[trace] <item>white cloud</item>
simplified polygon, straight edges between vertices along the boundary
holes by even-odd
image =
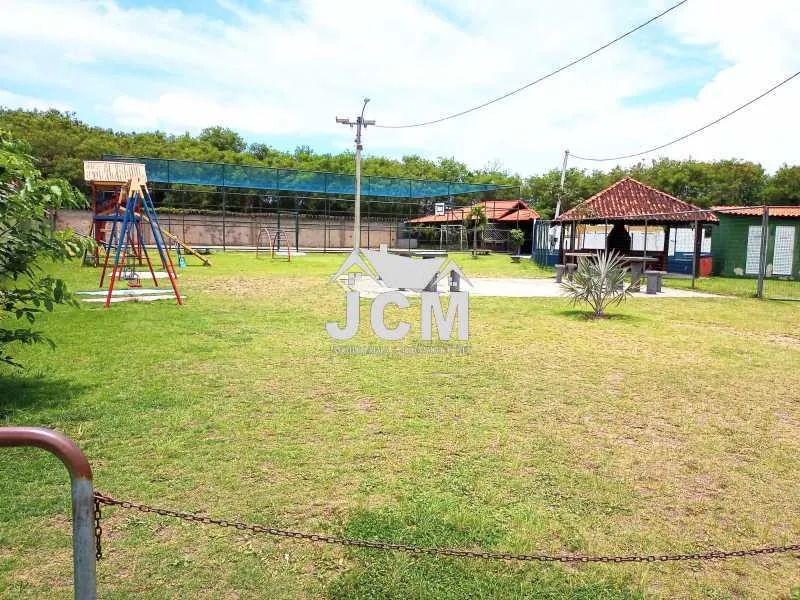
[[[230,22],[158,8],[126,9],[111,0],[80,1],[7,1],[0,27],[0,72],[22,89],[27,82],[99,107],[104,126],[183,132],[218,123],[234,127],[249,138],[269,141],[270,135],[293,136],[300,145],[313,138],[333,137],[349,148],[352,132],[333,123],[336,115],[352,116],[364,95],[372,97],[369,114],[381,123],[425,120],[468,107],[533,78],[602,43],[668,5],[667,0],[560,2],[440,0],[437,5],[419,0],[368,2],[364,0],[303,0],[290,12],[266,2],[264,12],[253,12],[230,0],[219,3],[231,13]],[[495,159],[526,175],[559,165],[564,147],[586,155],[620,155],[658,144],[698,126],[761,92],[800,67],[794,51],[800,43],[800,15],[795,0],[765,0],[756,5],[746,0],[692,0],[658,23],[664,40],[650,48],[640,43],[644,32],[539,86],[479,112],[438,126],[407,130],[370,129],[366,148],[375,153],[397,154],[406,149],[428,156],[453,155],[477,168]],[[722,125],[665,151],[669,156],[709,159],[735,156],[759,161],[773,169],[782,162],[800,162],[796,141],[800,136],[800,80]],[[669,60],[663,49],[672,39],[683,43],[701,45],[696,52],[715,55],[727,65],[693,97],[643,106],[627,106],[622,100],[691,77],[695,66]]]
[[[0,107],[5,107],[13,109],[21,108],[27,110],[39,109],[40,110],[46,110],[52,108],[62,111],[68,111],[72,109],[68,104],[25,95],[18,94],[6,90],[0,89]]]
[[[206,95],[182,92],[169,92],[156,97],[120,95],[111,102],[111,109],[119,125],[125,128],[141,129],[154,128],[170,131],[197,131],[211,124],[220,124],[241,131],[274,134],[298,134],[298,128],[289,126],[295,114],[272,105],[262,106],[252,102],[238,100],[234,98],[213,98]],[[236,106],[235,110],[231,111],[231,106]]]

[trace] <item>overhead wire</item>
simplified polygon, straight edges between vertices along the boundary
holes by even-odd
[[[574,154],[570,152],[568,156],[580,160],[598,162],[617,161],[635,157],[657,151],[684,140],[713,126],[741,111],[767,96],[800,75],[800,71],[798,71],[788,77],[764,92],[752,99],[708,123],[692,131],[667,142],[642,151],[618,156],[600,158],[598,157],[587,157]]]
[[[544,75],[522,86],[470,108],[435,119],[414,123],[391,125],[377,124],[373,126],[388,129],[400,129],[422,127],[436,124],[462,116],[482,109],[532,87],[586,60],[610,47],[657,20],[686,3],[689,0],[682,0],[652,17],[646,21],[627,31],[599,47]]]

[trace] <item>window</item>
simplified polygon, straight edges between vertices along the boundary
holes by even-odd
[[[664,244],[664,237],[665,233],[663,229],[657,226],[651,226],[646,230],[643,226],[629,227],[629,231],[631,238],[631,250],[636,251],[643,251],[645,246],[645,237],[648,252],[654,251],[659,252],[663,250]]]
[[[745,274],[758,274],[760,265],[761,235],[761,225],[749,225],[748,235]]]
[[[702,229],[701,252],[704,253],[711,253],[712,233],[712,226],[703,226]]]
[[[680,253],[694,253],[694,231],[690,228],[674,228],[671,232],[670,243],[671,254]]]
[[[795,238],[795,226],[776,226],[775,231],[773,261],[773,275],[791,275],[792,273]]]

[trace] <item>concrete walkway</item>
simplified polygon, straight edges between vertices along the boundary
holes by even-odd
[[[560,285],[556,283],[555,279],[493,278],[471,278],[472,290],[465,286],[465,291],[469,291],[471,295],[493,297],[563,297],[564,293]],[[642,292],[634,293],[634,297],[653,298],[675,298],[706,297],[719,297],[713,294],[681,289],[663,287],[662,292],[655,295],[649,295],[644,292],[645,284],[642,280]]]
[[[537,298],[564,297],[563,289],[551,278],[470,278],[471,286],[462,281],[462,291],[468,291],[472,296],[493,297],[526,297]],[[647,295],[644,291],[633,294],[635,298],[698,298],[721,297],[713,294],[687,290],[664,287],[661,293],[654,295]],[[360,292],[362,296],[372,298],[387,290],[369,277],[358,277],[353,289]],[[441,281],[438,287],[438,292],[448,292],[447,281]],[[417,292],[403,291],[408,296],[418,296]],[[642,281],[642,290],[646,287]]]

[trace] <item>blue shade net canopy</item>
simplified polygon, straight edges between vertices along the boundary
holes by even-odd
[[[355,175],[315,171],[308,171],[233,164],[156,158],[104,155],[103,160],[144,163],[148,181],[154,183],[195,185],[266,190],[277,192],[295,192],[337,195],[355,195]],[[362,196],[393,198],[427,198],[486,193],[514,187],[488,183],[469,183],[372,176],[362,176]]]

